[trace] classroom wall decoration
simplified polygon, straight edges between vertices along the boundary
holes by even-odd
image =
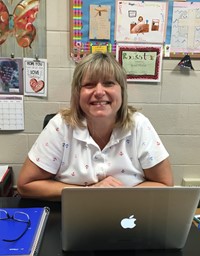
[[[181,0],[175,1],[171,0],[139,1],[117,0],[70,0],[70,24],[70,39],[71,56],[73,60],[77,62],[87,54],[97,51],[110,52],[116,55],[117,43],[140,44],[149,44],[153,43],[162,45],[163,49],[163,57],[168,58],[182,58],[186,55],[190,55],[191,58],[200,58],[200,0],[189,1]]]
[[[115,33],[115,40],[118,42],[137,42],[139,43],[144,42],[163,43],[165,38],[166,25],[167,13],[167,2],[137,1],[116,1],[116,10]]]
[[[186,52],[191,52],[197,55],[200,51],[200,2],[174,2],[173,11],[172,26],[171,35],[171,52],[179,53]]]
[[[24,74],[23,72],[24,88],[24,95],[28,96],[43,97],[47,97],[47,59],[43,59],[35,60],[31,58],[24,58],[23,60]]]
[[[0,94],[22,94],[23,92],[23,84],[22,80],[23,72],[23,65],[22,60],[21,58],[17,59],[5,58],[0,58]]]
[[[79,0],[70,0],[70,7],[71,13],[70,22],[71,24],[70,29],[71,41],[70,39],[71,49],[71,56],[75,61],[79,61],[85,54],[96,51],[107,51],[115,53],[116,49],[115,50],[116,44],[114,38],[114,30],[115,10],[115,1],[107,0],[89,0],[85,1]]]
[[[90,5],[90,10],[89,33],[89,39],[92,40],[110,40],[110,25],[111,21],[110,16],[111,6],[104,5],[98,6],[100,5]]]
[[[160,82],[161,78],[162,56],[162,45],[150,44],[124,44],[119,43],[117,46],[116,57],[119,62],[123,66],[126,71],[127,76],[127,80],[128,82],[132,81],[147,82]]]
[[[12,55],[16,57],[33,57],[36,55],[40,57],[46,57],[46,33],[45,0],[1,0],[0,3],[0,56],[9,57]]]

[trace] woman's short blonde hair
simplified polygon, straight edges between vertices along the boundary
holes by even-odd
[[[130,128],[133,123],[132,116],[136,109],[130,106],[128,106],[127,91],[126,72],[113,56],[112,54],[106,53],[97,52],[97,53],[90,54],[82,59],[76,66],[74,71],[73,78],[71,86],[71,95],[70,108],[61,111],[62,116],[66,121],[70,125],[74,127],[84,127],[83,121],[85,118],[84,112],[82,110],[79,103],[80,93],[83,78],[87,74],[88,79],[92,81],[98,81],[110,78],[114,78],[121,87],[122,99],[122,104],[117,114],[116,119],[115,127]]]

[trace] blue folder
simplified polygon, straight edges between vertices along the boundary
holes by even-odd
[[[9,255],[25,255],[23,256],[29,255],[29,256],[33,255],[37,255],[47,220],[49,215],[50,209],[47,207],[43,207],[41,208],[0,208],[3,210],[7,211],[10,216],[13,216],[16,211],[24,212],[29,215],[30,221],[30,225],[28,229],[25,233],[19,240],[11,242],[4,241],[4,239],[14,240],[16,237],[20,236],[27,227],[27,223],[19,222],[11,219],[5,220],[0,220],[0,255],[8,256]]]

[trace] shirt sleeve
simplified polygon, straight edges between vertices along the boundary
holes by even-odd
[[[61,117],[59,113],[55,117],[50,120],[48,124],[41,133],[38,137],[36,141],[29,152],[28,155],[31,161],[44,170],[53,174],[56,174],[62,162],[63,154],[63,145],[64,141],[63,130],[64,132],[63,126],[65,125],[64,122]]]
[[[169,155],[163,144],[161,140],[148,118],[147,118],[141,114],[136,118],[136,140],[138,151],[138,158],[143,169],[147,169],[152,167],[159,163],[168,157]]]

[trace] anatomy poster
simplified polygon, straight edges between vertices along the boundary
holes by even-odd
[[[122,1],[116,0],[116,15],[115,38],[117,42],[140,42],[163,43],[165,39],[166,27],[167,17],[168,11],[167,13],[168,5],[166,2],[150,1]]]
[[[171,36],[171,52],[177,52],[175,53],[182,52],[180,53],[189,52],[198,53],[200,50],[200,2],[174,2],[173,11],[172,29]]]

